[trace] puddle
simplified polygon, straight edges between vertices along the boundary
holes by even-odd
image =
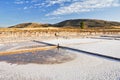
[[[19,54],[14,54],[2,56],[0,56],[0,61],[4,61],[8,63],[15,64],[27,64],[31,63],[40,64],[57,64],[67,62],[73,60],[75,58],[75,54],[70,53],[63,49],[54,49],[50,50],[42,51],[30,52]]]

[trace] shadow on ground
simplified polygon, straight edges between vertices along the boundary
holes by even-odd
[[[112,57],[113,56],[103,55],[98,53],[94,53],[82,50],[72,48],[68,47],[60,46],[59,44],[58,48],[63,49],[71,50],[77,52],[82,53],[80,54],[85,54],[97,57],[102,58],[109,60],[120,61],[120,58]],[[48,43],[39,41],[32,40],[35,42],[48,45],[55,45],[53,44]]]
[[[43,64],[57,64],[67,62],[75,59],[76,55],[75,57],[75,54],[70,53],[67,51],[65,50],[69,50],[73,51],[78,52],[81,54],[91,55],[92,56],[105,59],[109,60],[116,61],[120,62],[120,58],[112,57],[113,56],[104,55],[96,53],[94,53],[86,51],[81,50],[68,47],[58,45],[58,48],[50,50],[43,51],[33,52],[26,53],[22,54],[15,54],[3,56],[0,56],[0,61],[4,61],[12,64],[26,64],[30,63]],[[38,43],[47,45],[51,46],[55,46],[56,45],[44,42],[33,40],[33,42],[37,42]]]

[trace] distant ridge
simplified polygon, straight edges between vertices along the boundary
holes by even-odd
[[[55,26],[62,27],[68,27],[66,26],[75,27],[79,27],[81,22],[84,22],[86,27],[90,27],[88,28],[93,27],[106,27],[119,26],[120,28],[120,22],[107,21],[103,20],[91,19],[70,19],[72,20],[67,20],[60,22],[56,24],[54,24]]]
[[[76,27],[74,28],[80,27],[80,23],[83,22],[84,22],[85,26],[89,28],[97,28],[95,27],[104,28],[108,28],[115,27],[120,28],[120,22],[110,21],[101,20],[93,19],[69,19],[71,20],[67,20],[54,24],[47,24],[33,23],[23,23],[12,26],[8,27],[11,28],[34,28],[49,27]]]
[[[22,23],[20,24],[15,25],[13,26],[8,27],[10,28],[38,28],[52,26],[50,24],[46,24],[34,23]]]

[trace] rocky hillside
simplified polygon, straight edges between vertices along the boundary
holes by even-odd
[[[80,27],[80,23],[83,22],[85,23],[83,24],[87,27],[108,27],[119,26],[120,28],[120,22],[104,21],[105,20],[103,20],[89,19],[70,19],[72,20],[67,20],[60,22],[56,24],[54,24],[55,26],[60,27]]]

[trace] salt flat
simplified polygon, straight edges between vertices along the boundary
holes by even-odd
[[[115,40],[97,39],[86,38],[82,39],[59,39],[42,41],[45,43],[54,44],[58,44],[61,46],[63,46],[71,49],[72,50],[67,49],[66,51],[70,53],[75,54],[77,55],[76,59],[75,59],[71,61],[59,64],[37,64],[33,63],[25,64],[14,64],[3,61],[0,62],[0,80],[120,80],[120,53],[119,55],[120,49],[120,42],[119,40]],[[24,44],[18,43],[14,43],[14,47],[12,47],[12,49],[12,50],[22,46],[29,45],[37,45],[41,43],[39,43],[30,41],[28,42],[24,42]],[[2,45],[0,48],[2,48],[3,52],[5,50],[10,50],[11,48],[10,48],[6,48],[6,45]],[[115,58],[117,58],[117,60],[108,58],[100,56],[101,55],[104,55],[109,56]],[[87,53],[82,52],[82,51],[86,51],[91,53],[91,54],[85,54]],[[92,53],[93,53],[100,54],[96,56],[94,55],[92,55]],[[12,45],[10,44],[9,44],[9,47]],[[79,51],[74,51],[77,50]],[[81,50],[81,53],[80,51]]]

